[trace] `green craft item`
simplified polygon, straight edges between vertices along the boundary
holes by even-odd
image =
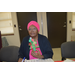
[[[39,47],[37,44],[37,47],[34,45],[38,43],[34,41],[36,40],[34,40],[30,37],[29,41],[31,44],[30,48],[29,48],[30,50],[32,45],[32,49],[35,51],[37,50],[35,49]]]

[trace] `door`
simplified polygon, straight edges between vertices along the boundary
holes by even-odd
[[[17,12],[17,16],[19,29],[20,38],[20,42],[22,42],[23,38],[27,36],[28,36],[27,25],[30,21],[35,20],[33,21],[37,21],[37,13],[35,12]]]
[[[49,40],[52,47],[53,48],[58,48],[62,46],[60,45],[64,42],[66,42],[66,24],[67,26],[66,22],[67,18],[67,13],[65,12],[47,12],[47,20],[48,34],[48,40]]]

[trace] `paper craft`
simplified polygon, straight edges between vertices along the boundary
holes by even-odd
[[[35,59],[29,60],[25,59],[25,62],[54,62],[53,59],[49,58],[47,59]]]
[[[64,62],[75,62],[75,61],[69,59],[65,59],[67,60],[64,60]]]
[[[30,37],[29,42],[30,49],[29,47],[30,51],[32,48],[35,52],[36,50],[36,48],[40,47],[38,46],[36,41]]]

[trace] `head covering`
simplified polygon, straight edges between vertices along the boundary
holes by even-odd
[[[38,33],[40,29],[40,28],[39,24],[35,21],[30,21],[27,26],[27,28],[28,30],[30,26],[33,25],[38,29]]]

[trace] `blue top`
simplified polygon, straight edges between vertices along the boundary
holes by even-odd
[[[38,40],[39,46],[43,56],[44,56],[44,59],[51,58],[52,58],[53,54],[53,53],[50,43],[47,38],[46,36],[39,34],[38,35]],[[29,51],[30,53],[29,46],[29,37],[31,36],[27,36],[26,38],[25,36],[21,44],[19,51],[18,60],[20,58],[24,58],[24,57],[29,60]]]

